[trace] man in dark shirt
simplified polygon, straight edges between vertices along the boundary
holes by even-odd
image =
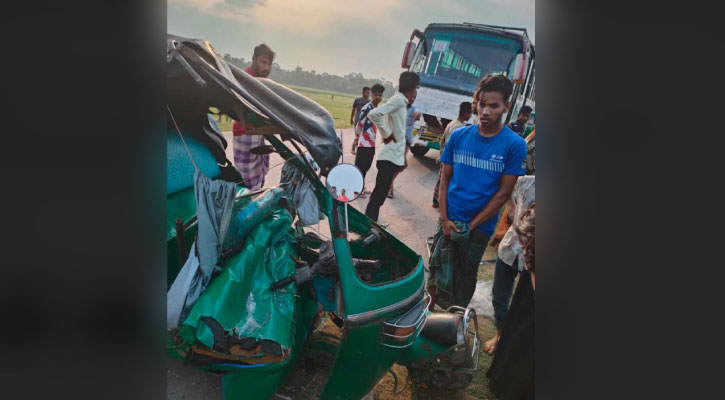
[[[529,106],[524,105],[520,110],[516,121],[508,124],[509,128],[519,135],[519,136],[523,137],[525,130],[526,124],[530,118],[532,110],[533,109]]]

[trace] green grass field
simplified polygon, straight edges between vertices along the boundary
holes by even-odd
[[[336,128],[351,128],[350,115],[353,101],[357,96],[348,94],[321,90],[290,85],[286,85],[290,88],[308,97],[322,106],[333,116]],[[222,116],[222,121],[217,123],[222,131],[230,131],[232,128],[232,120],[226,116]],[[385,97],[383,101],[387,100]]]

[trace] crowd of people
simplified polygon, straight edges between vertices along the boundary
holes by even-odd
[[[502,118],[510,111],[513,83],[503,75],[487,75],[478,83],[471,102],[460,102],[457,118],[447,124],[440,141],[439,172],[433,195],[433,205],[440,214],[433,243],[427,287],[432,298],[431,307],[456,305],[466,307],[475,293],[478,270],[484,252],[488,245],[498,248],[492,296],[496,334],[485,342],[484,350],[495,355],[487,374],[491,390],[502,399],[533,398],[534,372],[533,356],[534,274],[534,223],[535,219],[534,176],[535,159],[534,146],[535,129],[526,135],[526,127],[533,110],[528,106],[521,107],[514,122],[505,125]],[[408,151],[413,144],[413,124],[423,115],[414,105],[420,78],[415,72],[405,71],[399,75],[398,90],[382,105],[384,87],[379,84],[363,88],[361,96],[353,101],[350,119],[356,133],[352,146],[356,166],[365,178],[377,154],[377,173],[373,190],[360,193],[361,197],[370,196],[364,213],[375,222],[387,198],[394,198],[393,182],[407,166]],[[264,144],[264,135],[278,133],[273,125],[256,124],[252,121],[235,121],[233,127],[234,163],[251,191],[262,187],[269,165],[269,155],[250,153],[252,148]],[[275,54],[267,45],[255,46],[252,65],[244,71],[255,77],[268,77]],[[348,198],[343,189],[337,198],[347,202]],[[519,281],[514,291],[514,282],[518,275]],[[473,115],[473,124],[467,124]]]
[[[427,288],[432,297],[431,310],[437,305],[444,307],[455,305],[466,307],[475,293],[478,270],[484,252],[488,245],[495,247],[498,252],[492,294],[495,334],[484,343],[484,350],[495,356],[487,373],[490,388],[500,399],[525,399],[534,397],[534,238],[535,206],[534,145],[535,129],[528,133],[526,129],[533,109],[525,105],[520,108],[515,121],[505,125],[502,118],[510,111],[513,83],[503,75],[487,75],[480,81],[471,102],[460,102],[457,118],[446,125],[440,140],[439,174],[433,195],[433,207],[439,210],[440,216],[433,244]],[[376,222],[386,197],[393,197],[393,180],[407,165],[407,151],[413,144],[413,123],[422,115],[413,105],[417,94],[418,76],[410,71],[400,74],[398,91],[381,107],[383,88],[372,87],[373,99],[369,100],[370,88],[363,88],[363,96],[354,101],[350,116],[356,133],[351,152],[356,153],[355,163],[365,176],[374,159],[377,132],[381,132],[383,149],[378,156],[375,187],[364,213]],[[514,285],[517,275],[520,280],[514,292]],[[473,124],[467,124],[473,115]]]

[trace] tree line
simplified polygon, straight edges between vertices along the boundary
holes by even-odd
[[[376,83],[382,84],[385,88],[385,94],[389,96],[396,91],[393,83],[382,78],[378,79],[365,78],[362,73],[351,73],[344,76],[332,75],[325,72],[319,74],[314,70],[307,71],[298,66],[293,70],[286,70],[281,68],[277,63],[273,63],[270,77],[280,83],[305,87],[323,90],[360,95],[362,87],[366,86],[370,87]],[[252,63],[242,58],[236,58],[227,53],[222,57],[225,61],[238,67],[243,69],[249,67]]]

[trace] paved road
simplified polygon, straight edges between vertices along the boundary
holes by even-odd
[[[427,264],[425,239],[434,234],[438,215],[437,209],[432,208],[432,191],[436,183],[438,168],[434,160],[440,153],[436,150],[430,150],[426,156],[421,158],[408,154],[408,168],[401,173],[394,183],[395,198],[386,200],[380,211],[379,222],[389,224],[388,230],[392,232],[424,258]],[[167,376],[167,399],[221,399],[221,378],[207,374],[192,367],[184,367],[182,363],[169,358]],[[279,183],[281,166],[273,167],[284,161],[274,152],[270,158],[270,169],[264,186],[271,186]],[[353,129],[343,129],[344,162],[354,163],[354,156],[350,152],[353,135]],[[366,177],[366,188],[373,189],[377,172],[374,162]],[[357,198],[351,205],[364,213],[368,198]],[[224,132],[229,144],[227,150],[228,158],[233,161],[232,138],[231,132]]]

